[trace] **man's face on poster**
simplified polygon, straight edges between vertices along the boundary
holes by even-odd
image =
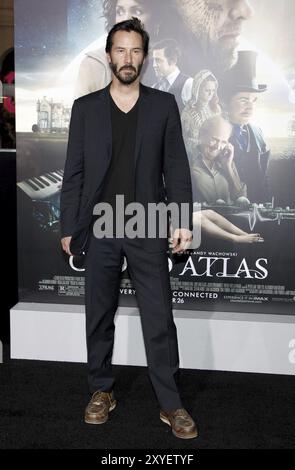
[[[202,155],[208,160],[212,161],[217,159],[220,156],[227,146],[232,132],[232,127],[229,123],[222,119],[218,119],[218,120],[210,125],[207,130],[200,134],[200,146]]]
[[[235,51],[239,43],[239,39],[242,32],[243,23],[251,17],[253,12],[248,0],[175,0],[179,11],[183,18],[189,30],[198,38],[203,54],[214,64],[225,70],[229,68],[234,64],[236,57]]]
[[[165,55],[165,50],[163,49],[156,49],[154,50],[153,51],[153,66],[155,73],[157,77],[167,77],[175,66],[175,63],[169,63],[169,62]]]
[[[139,33],[132,31],[129,32],[125,31],[117,31],[113,36],[111,52],[107,56],[113,73],[120,82],[125,85],[128,85],[132,83],[139,77],[144,61],[143,41],[141,36]]]
[[[234,95],[233,95],[229,102],[228,110],[230,121],[234,124],[245,125],[249,123],[253,117],[255,110],[256,104],[258,100],[258,94],[254,92],[240,92]]]

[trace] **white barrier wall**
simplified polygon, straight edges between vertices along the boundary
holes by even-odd
[[[177,311],[174,314],[178,335],[181,367],[195,369],[236,371],[295,375],[295,317],[291,316],[212,312]],[[11,357],[17,359],[28,359],[77,362],[86,362],[85,315],[83,306],[50,304],[18,303],[11,311]],[[138,308],[119,307],[116,317],[116,334],[113,359],[113,364],[146,366],[146,360]]]

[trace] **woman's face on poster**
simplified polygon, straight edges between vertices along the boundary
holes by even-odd
[[[146,28],[150,20],[151,14],[147,7],[148,2],[144,2],[133,0],[118,0],[116,7],[116,23],[129,19],[133,16],[139,18],[143,22]]]
[[[212,80],[208,80],[204,81],[200,88],[200,90],[198,100],[201,104],[209,104],[215,94],[217,89],[216,84],[216,82]]]

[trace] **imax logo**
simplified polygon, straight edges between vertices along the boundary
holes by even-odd
[[[295,339],[292,339],[289,343],[289,347],[290,351],[289,354],[288,358],[289,356],[289,361],[291,364],[295,364]]]

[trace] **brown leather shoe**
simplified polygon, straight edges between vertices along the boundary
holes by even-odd
[[[184,408],[180,408],[182,409],[178,409],[170,411],[166,411],[160,410],[160,420],[167,424],[172,427],[172,432],[176,437],[184,439],[189,439],[197,437],[198,433],[195,422]]]
[[[103,392],[98,390],[93,394],[91,399],[85,410],[85,422],[89,424],[102,424],[107,421],[109,416],[109,412],[115,408],[117,403],[113,396],[113,392]]]

